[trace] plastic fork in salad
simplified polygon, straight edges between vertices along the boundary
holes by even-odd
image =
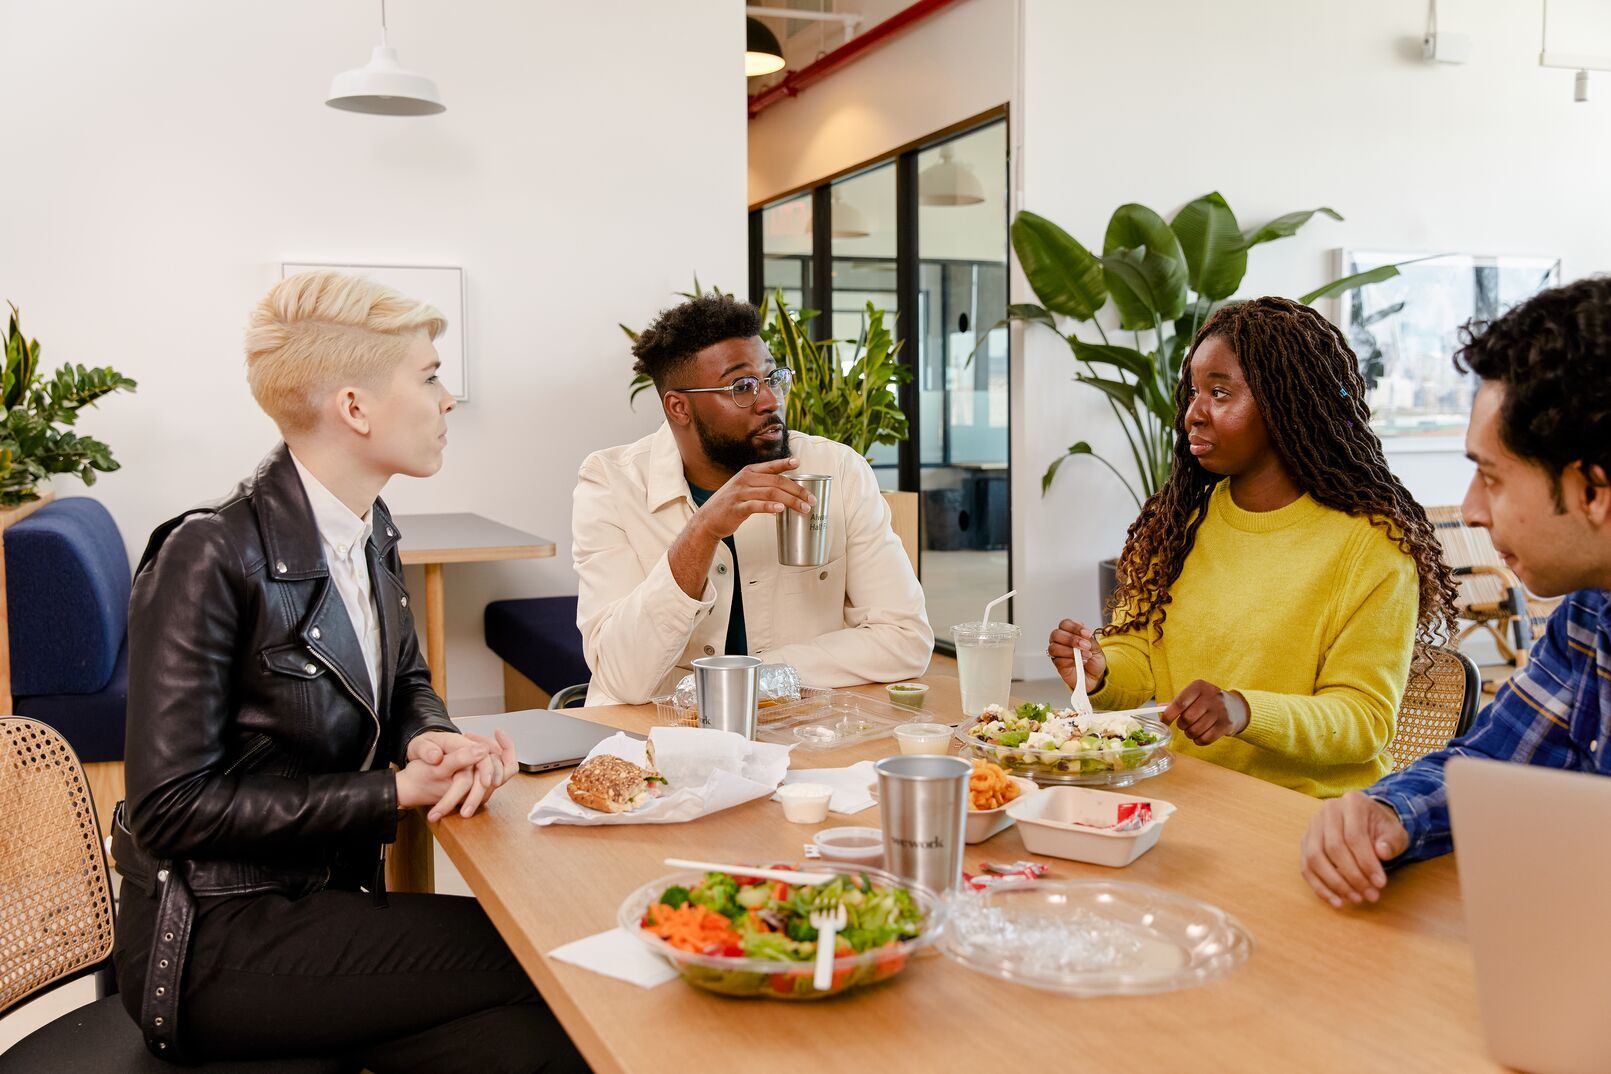
[[[842,903],[836,903],[832,908],[815,910],[810,913],[808,919],[811,926],[818,930],[817,948],[813,984],[816,991],[827,991],[832,985],[833,969],[835,958],[837,932],[847,924],[847,913]]]
[[[1076,675],[1076,683],[1070,697],[1070,707],[1076,712],[1085,716],[1091,716],[1094,710],[1088,695],[1087,690],[1083,655],[1076,649],[1073,664]]]

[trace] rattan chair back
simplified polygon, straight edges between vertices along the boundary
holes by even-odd
[[[61,979],[75,975],[107,959],[113,944],[113,900],[93,801],[80,762],[64,738],[48,725],[26,718],[4,717],[0,719],[0,816],[7,832],[0,842],[0,1015]]]
[[[1431,663],[1424,673],[1412,669],[1398,713],[1395,734],[1390,747],[1395,772],[1403,770],[1422,757],[1445,747],[1452,739],[1465,732],[1474,720],[1480,699],[1480,679],[1478,670],[1469,657],[1455,649],[1437,646],[1430,649]]]

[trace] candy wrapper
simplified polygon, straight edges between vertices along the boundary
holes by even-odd
[[[1048,872],[1048,866],[1033,861],[1020,861],[1006,864],[992,863],[981,863],[980,872],[973,874],[963,872],[963,880],[967,887],[974,891],[982,891],[995,887],[1028,882],[1039,879]]]

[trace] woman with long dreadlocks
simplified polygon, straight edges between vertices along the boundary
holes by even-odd
[[[1075,682],[1074,659],[1082,659],[1096,708],[1122,710],[1154,698],[1169,702],[1162,719],[1177,726],[1182,751],[1322,798],[1368,786],[1388,771],[1397,709],[1416,654],[1451,624],[1454,588],[1428,517],[1387,467],[1380,441],[1371,431],[1356,359],[1339,330],[1310,308],[1283,298],[1267,297],[1221,308],[1197,333],[1177,387],[1175,465],[1163,489],[1150,498],[1130,528],[1119,566],[1113,624],[1094,632],[1067,618],[1051,634],[1048,651],[1065,682]]]

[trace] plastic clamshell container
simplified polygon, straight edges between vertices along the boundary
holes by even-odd
[[[669,886],[695,887],[706,875],[703,871],[685,870],[670,874],[642,886],[625,899],[618,910],[617,925],[665,960],[691,985],[723,995],[791,1000],[819,999],[883,981],[901,973],[913,953],[928,946],[939,932],[944,920],[944,904],[928,889],[906,884],[882,870],[820,861],[799,862],[797,869],[865,877],[876,885],[906,888],[925,919],[923,932],[916,937],[857,954],[838,957],[834,961],[833,983],[826,990],[815,989],[813,979],[814,963],[702,954],[677,948],[642,928],[642,919],[649,908]]]
[[[760,701],[756,717],[758,729],[797,719],[804,713],[819,710],[833,692],[830,689],[802,686],[800,700],[784,701]],[[698,726],[698,709],[693,706],[679,706],[670,695],[652,699],[655,706],[658,723],[675,726]]]
[[[1030,853],[1120,868],[1131,863],[1157,843],[1163,826],[1176,807],[1169,802],[1139,796],[1080,787],[1059,786],[1045,789],[1042,793],[1016,800],[1006,806],[1006,814],[1018,823],[1024,846]],[[1115,831],[1087,824],[1112,824],[1118,804],[1125,802],[1150,802],[1153,816],[1143,827],[1130,831]]]
[[[1159,736],[1156,742],[1145,746],[1091,751],[1065,752],[993,745],[971,734],[972,729],[985,721],[983,717],[971,718],[957,727],[953,734],[962,745],[962,756],[989,759],[1012,774],[1026,776],[1041,784],[1060,784],[1078,786],[1125,786],[1168,770],[1173,756],[1167,749],[1174,730],[1148,714],[1135,717],[1143,726]]]
[[[884,859],[884,853],[881,828],[845,826],[826,829],[814,834],[812,841],[824,860],[859,866],[882,866]]]
[[[1009,777],[1019,787],[1020,795],[1011,802],[992,810],[975,811],[970,808],[966,815],[965,826],[965,844],[975,844],[986,841],[1014,824],[1014,818],[1008,814],[1008,809],[1028,796],[1040,791],[1040,787],[1031,780],[1020,777]]]
[[[814,695],[797,703],[779,707],[770,715],[763,709],[756,737],[758,741],[794,745],[801,750],[835,749],[888,737],[896,726],[910,722],[911,711],[877,698],[844,690],[814,692],[807,688]]]

